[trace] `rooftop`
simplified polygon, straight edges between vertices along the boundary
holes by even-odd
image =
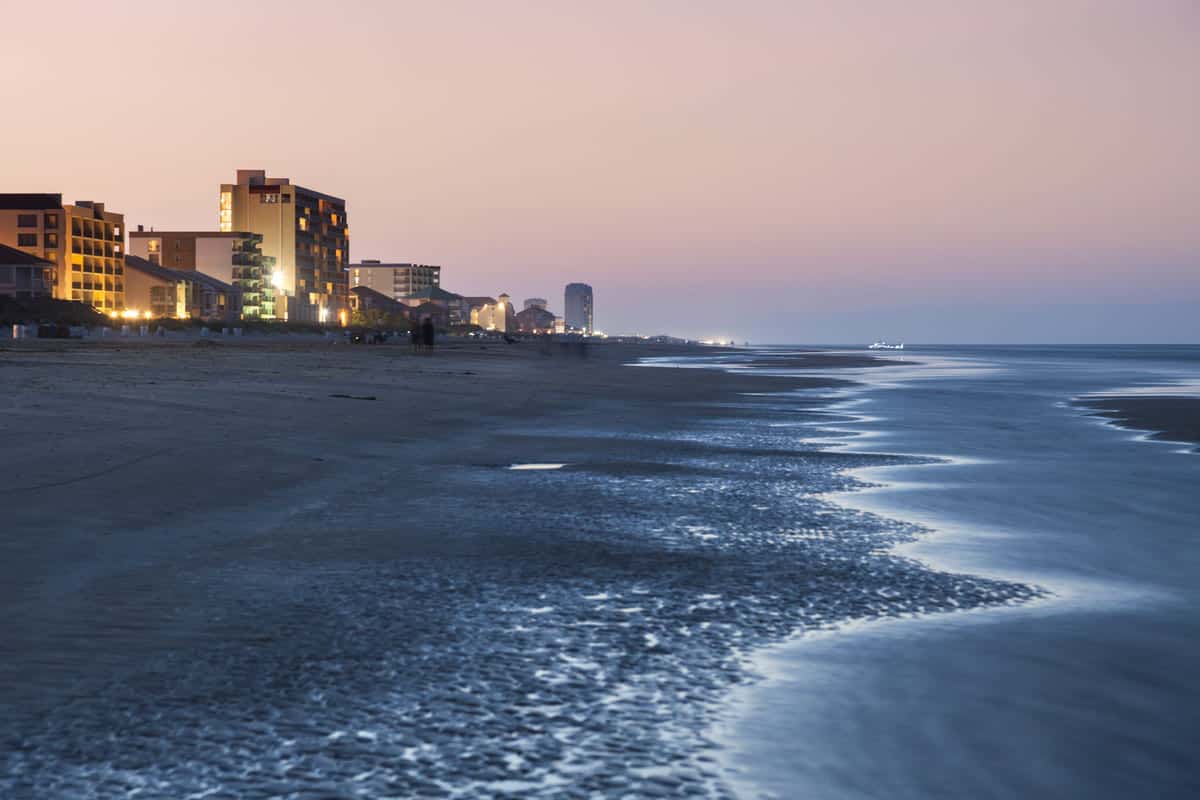
[[[452,300],[461,299],[461,296],[438,287],[428,287],[403,295],[407,298],[418,299],[441,300]]]
[[[0,265],[9,266],[27,265],[44,266],[52,266],[53,262],[41,258],[2,244],[0,244]]]
[[[141,238],[171,236],[192,236],[200,238],[243,238],[258,235],[248,232],[235,231],[231,232],[211,231],[193,231],[161,230],[157,231],[152,229],[148,231],[141,229],[127,232],[130,238]]]
[[[125,266],[127,269],[131,268],[135,270],[159,279],[174,282],[182,279],[182,277],[178,272],[152,263],[145,259],[132,255],[126,254],[125,259]]]
[[[62,193],[0,193],[0,209],[7,210],[55,210],[62,207]]]
[[[291,183],[290,178],[280,178],[268,177],[264,170],[252,170],[238,169],[235,184],[222,184],[227,186],[247,185],[253,187],[275,187],[280,188],[289,187],[295,191],[304,192],[313,196],[340,204],[345,206],[345,199],[313,190],[306,187]]]
[[[125,266],[165,281],[187,281],[206,284],[220,291],[228,292],[241,291],[235,287],[207,274],[194,270],[176,270],[156,265],[145,259],[127,254],[125,258]]]
[[[431,265],[395,262],[383,262],[376,260],[364,259],[363,261],[351,264],[350,268],[414,268],[412,267],[440,269],[438,265]]]

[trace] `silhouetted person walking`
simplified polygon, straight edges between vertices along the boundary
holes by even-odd
[[[435,336],[435,328],[431,318],[427,318],[421,322],[421,338],[422,344],[427,352],[431,353],[433,349]]]

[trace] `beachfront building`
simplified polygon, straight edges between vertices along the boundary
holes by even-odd
[[[447,325],[457,325],[466,323],[470,318],[470,308],[467,302],[467,298],[436,286],[430,286],[410,293],[401,295],[396,299],[412,309],[431,304],[444,308]]]
[[[412,312],[409,306],[367,286],[358,286],[350,288],[349,299],[352,324],[367,325],[394,325],[399,317],[408,320],[412,318]]]
[[[61,194],[39,193],[0,193],[0,243],[32,257],[51,264],[50,295],[61,298],[60,281],[69,293],[70,282],[61,273],[68,260],[69,242],[65,232],[65,216]]]
[[[571,283],[566,285],[564,295],[564,312],[565,326],[568,331],[580,332],[590,336],[594,329],[594,307],[592,286],[582,283]]]
[[[126,260],[126,292],[130,307],[153,318],[197,319],[225,323],[235,323],[242,318],[242,293],[237,287],[195,270],[179,270],[161,266],[131,254]]]
[[[364,260],[349,266],[349,287],[365,286],[398,300],[425,290],[440,288],[441,266],[404,263],[382,262],[378,260]]]
[[[521,311],[515,314],[515,321],[518,330],[524,333],[541,334],[549,334],[554,333],[556,317],[553,313],[540,306],[528,306]]]
[[[477,311],[487,305],[493,305],[497,302],[496,298],[488,296],[464,296],[463,299],[467,314],[466,318],[468,322],[470,321]]]
[[[446,306],[431,301],[409,308],[410,317],[414,324],[420,324],[427,320],[432,322],[436,330],[445,330],[452,324]]]
[[[264,170],[237,170],[236,184],[221,184],[219,202],[219,229],[223,232],[245,231],[263,236],[260,245],[262,257],[272,260],[271,275],[275,317],[294,322],[348,322],[348,300],[349,232],[344,199],[293,184],[288,178],[268,178]]]
[[[492,303],[488,303],[472,310],[470,319],[471,323],[489,331],[506,332],[512,332],[517,330],[515,310],[508,295],[503,293]]]
[[[534,308],[547,309],[549,304],[547,300],[543,298],[528,298],[524,300],[523,306],[523,310]]]
[[[51,297],[53,292],[54,266],[51,261],[5,245],[0,245],[0,295],[21,299],[28,299],[40,297]]]
[[[264,238],[261,234],[235,231],[147,231],[141,225],[129,234],[129,255],[136,256],[153,264],[177,270],[196,271],[240,290],[242,301],[242,315],[246,318],[275,319],[275,296],[271,283],[273,261],[262,254],[261,246]]]
[[[59,299],[80,301],[109,313],[125,309],[123,282],[125,230],[123,215],[106,210],[103,203],[79,201],[74,204],[63,204],[60,193],[35,193],[31,194],[0,194],[0,243],[47,261],[53,264],[52,296]]]

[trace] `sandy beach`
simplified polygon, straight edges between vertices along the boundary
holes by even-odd
[[[1185,443],[1200,445],[1200,398],[1189,396],[1113,396],[1079,401],[1078,405],[1092,410],[1096,416],[1106,419],[1119,426],[1149,432],[1150,438],[1161,441]]]
[[[858,485],[848,468],[921,460],[804,447],[801,426],[821,423],[825,392],[837,379],[626,365],[635,359],[719,351],[620,345],[574,347],[466,343],[415,356],[406,346],[246,340],[206,344],[167,340],[13,344],[2,352],[5,523],[0,541],[0,712],[9,722],[0,756],[0,788],[7,797],[220,796],[255,797],[398,796],[729,795],[706,733],[728,688],[746,679],[746,654],[809,626],[1017,601],[1036,595],[1032,587],[927,570],[886,550],[921,533],[915,526],[838,508],[825,496]],[[784,359],[792,367],[862,366],[863,358],[809,353]],[[562,464],[560,469],[513,471],[513,464]]]

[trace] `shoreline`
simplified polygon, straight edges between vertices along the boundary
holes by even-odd
[[[857,484],[849,469],[908,460],[799,447],[786,426],[820,419],[821,398],[781,400],[779,395],[844,385],[842,379],[668,368],[623,370],[632,358],[655,355],[641,346],[593,348],[586,360],[513,347],[444,348],[427,358],[384,346],[126,347],[25,348],[0,354],[0,377],[15,384],[7,466],[33,496],[10,530],[40,535],[2,540],[0,632],[20,655],[0,671],[0,704],[37,749],[7,770],[68,793],[82,781],[141,781],[166,793],[230,786],[232,768],[183,743],[198,724],[223,747],[246,748],[307,776],[335,752],[349,774],[372,773],[376,792],[451,784],[481,794],[550,792],[580,762],[597,765],[579,785],[599,791],[722,790],[703,732],[730,688],[746,680],[744,653],[834,619],[899,616],[924,607],[947,609],[1025,592],[1021,586],[928,571],[877,551],[920,532],[886,518],[835,513],[819,494]],[[136,723],[182,748],[177,762],[135,769],[132,753],[99,732]],[[384,767],[386,752],[434,746],[437,756]],[[460,684],[491,710],[483,719],[460,701]],[[558,470],[509,471],[512,463],[564,463]],[[589,720],[586,735],[562,745],[576,718]],[[267,728],[244,740],[246,715]],[[462,753],[483,749],[486,763],[463,762]],[[713,354],[674,347],[663,357]],[[27,680],[29,662],[54,665]],[[878,594],[892,584],[909,587],[898,597]],[[346,752],[359,730],[371,743]],[[431,714],[442,720],[433,730],[416,723]],[[375,641],[392,643],[389,656],[376,652]],[[826,355],[819,366],[837,367],[840,356]],[[381,710],[395,725],[379,730]],[[213,775],[187,772],[199,762]],[[64,699],[68,682],[82,694]]]
[[[1185,452],[1200,453],[1200,396],[1164,394],[1150,396],[1118,394],[1077,398],[1072,401],[1073,407],[1084,410],[1086,415],[1103,421],[1111,427],[1144,434],[1141,438],[1146,440],[1186,446]]]

